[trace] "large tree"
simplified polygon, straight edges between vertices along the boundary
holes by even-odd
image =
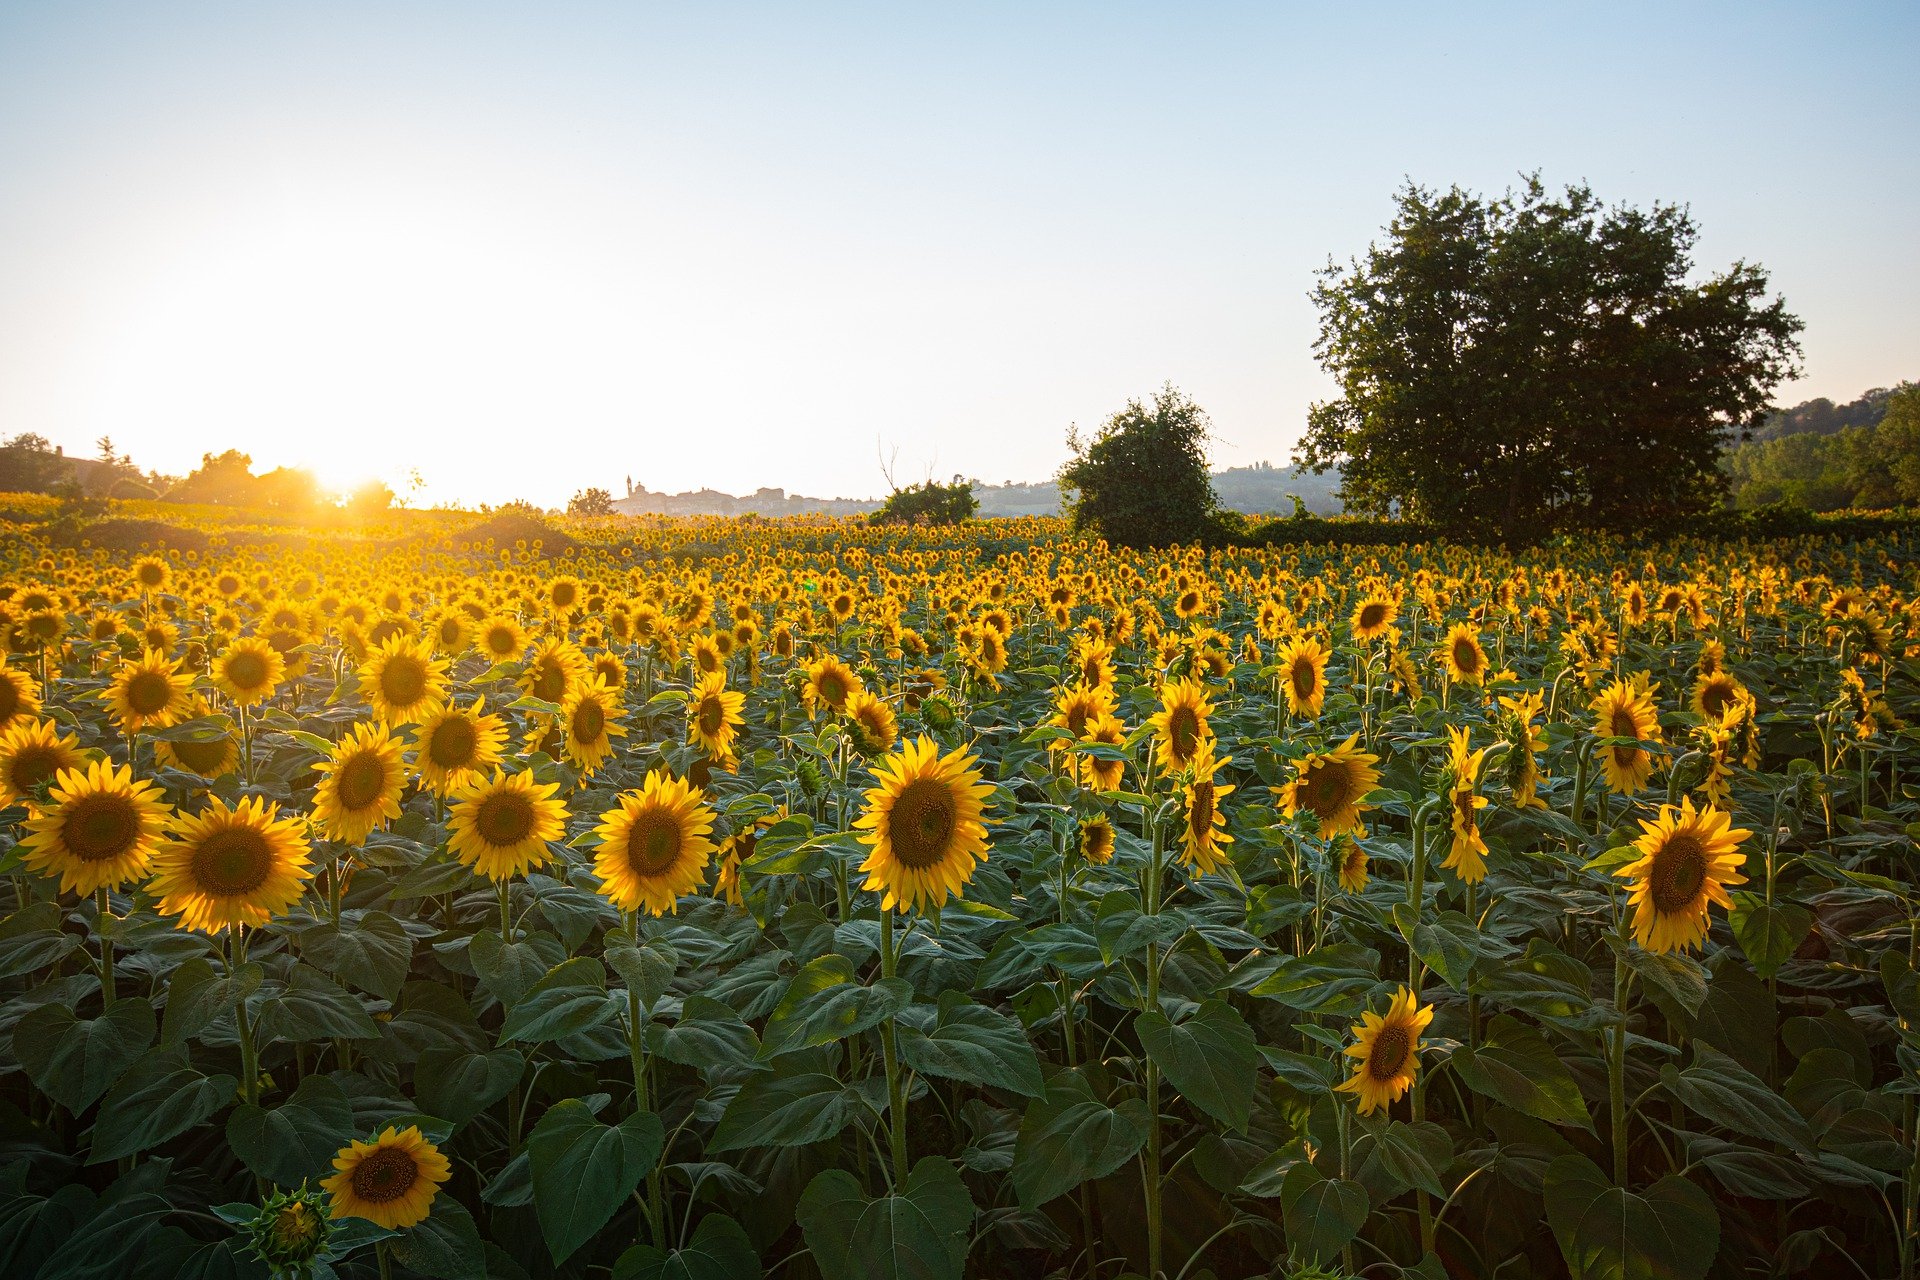
[[[1317,471],[1341,468],[1343,498],[1352,511],[1419,517],[1455,534],[1526,538],[1565,528],[1638,528],[1715,506],[1725,488],[1716,464],[1721,448],[1761,420],[1776,386],[1797,370],[1799,321],[1769,291],[1765,269],[1743,262],[1696,283],[1691,259],[1698,229],[1684,206],[1606,207],[1582,184],[1551,197],[1535,176],[1519,192],[1488,199],[1454,188],[1442,195],[1408,183],[1383,241],[1343,268],[1330,261],[1312,295],[1322,316],[1315,354],[1340,383],[1340,397],[1313,406],[1295,462]]]
[[[1135,399],[1107,420],[1088,441],[1072,429],[1067,440],[1073,455],[1057,476],[1074,529],[1096,531],[1111,544],[1132,547],[1154,547],[1201,540],[1212,530],[1217,500],[1212,487],[1205,449],[1211,428],[1206,413],[1169,383],[1156,394],[1150,407]]]

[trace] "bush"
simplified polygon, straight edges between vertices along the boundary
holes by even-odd
[[[1075,530],[1097,532],[1112,545],[1139,548],[1205,541],[1215,528],[1216,499],[1204,450],[1210,427],[1204,410],[1169,384],[1157,393],[1150,408],[1135,399],[1104,423],[1091,441],[1083,441],[1074,430],[1067,439],[1074,456],[1057,475],[1062,490],[1073,494],[1066,508]]]
[[[956,524],[972,518],[978,509],[978,501],[973,495],[970,483],[963,480],[943,486],[930,479],[921,484],[893,490],[880,509],[870,514],[869,521],[875,524]]]
[[[159,496],[154,489],[140,482],[127,478],[122,478],[114,482],[108,490],[107,497],[116,500],[154,500]]]
[[[561,557],[578,548],[578,542],[528,512],[534,510],[528,504],[516,503],[498,509],[485,520],[456,536],[456,540],[470,542],[478,549],[490,538],[496,549],[513,549],[520,543],[548,558]]]

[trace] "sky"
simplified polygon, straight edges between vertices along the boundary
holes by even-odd
[[[1044,480],[1066,457],[1065,437],[1171,381],[1211,413],[1216,466],[1287,460],[1310,403],[1333,390],[1313,358],[1315,269],[1365,251],[1404,181],[1498,192],[1536,169],[1551,187],[1584,180],[1606,201],[1687,203],[1700,224],[1699,269],[1758,261],[1806,325],[1804,372],[1777,400],[1843,399],[1920,374],[1920,77],[1911,73],[1920,4],[1609,4],[681,4],[101,4],[0,0],[0,437],[31,431],[88,457],[103,434],[144,467],[181,475],[207,452],[240,447],[263,468],[304,465],[337,487],[378,476],[418,503],[561,502],[586,485],[873,496],[895,479]]]

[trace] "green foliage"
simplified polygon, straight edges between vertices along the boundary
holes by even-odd
[[[1779,504],[1825,512],[1846,508],[1870,509],[1920,505],[1920,385],[1904,382],[1899,388],[1881,394],[1877,404],[1880,411],[1871,422],[1842,427],[1830,433],[1809,430],[1756,439],[1729,449],[1722,461],[1734,502],[1743,508]]]
[[[1213,530],[1217,501],[1212,488],[1205,449],[1210,433],[1209,419],[1198,405],[1168,384],[1156,393],[1150,406],[1134,399],[1105,422],[1089,440],[1071,430],[1067,441],[1073,456],[1057,474],[1073,529],[1095,532],[1115,546],[1139,548],[1203,541]]]
[[[589,517],[609,516],[615,514],[614,501],[610,492],[604,488],[591,487],[576,491],[567,504],[567,513],[572,516]]]
[[[1453,533],[1527,540],[1559,528],[1632,528],[1713,508],[1724,486],[1715,461],[1730,430],[1757,422],[1775,386],[1794,371],[1800,322],[1767,295],[1767,275],[1743,262],[1698,284],[1690,282],[1696,225],[1680,205],[1605,208],[1583,184],[1552,198],[1535,177],[1518,193],[1487,199],[1458,189],[1438,194],[1408,183],[1384,241],[1347,266],[1328,265],[1314,294],[1322,315],[1315,355],[1341,383],[1341,396],[1313,407],[1297,460],[1314,471],[1340,466],[1347,509],[1376,517],[1396,512]]]
[[[952,525],[971,519],[980,507],[969,481],[957,478],[950,484],[941,484],[931,479],[918,484],[892,490],[880,508],[867,518],[874,524]]]

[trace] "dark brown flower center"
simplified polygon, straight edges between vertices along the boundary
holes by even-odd
[[[476,756],[478,745],[478,736],[472,723],[462,715],[444,720],[434,728],[428,743],[428,756],[433,763],[444,770],[467,768]]]
[[[1379,1082],[1389,1081],[1400,1073],[1411,1053],[1412,1041],[1408,1028],[1396,1023],[1382,1025],[1376,1034],[1366,1060],[1366,1070],[1370,1078]]]
[[[337,793],[342,806],[351,811],[366,809],[379,801],[387,787],[387,772],[385,764],[376,752],[364,750],[351,755],[341,764],[337,777]]]
[[[1312,662],[1303,658],[1295,660],[1290,669],[1290,680],[1296,697],[1303,700],[1311,698],[1317,687],[1317,673]]]
[[[216,831],[203,840],[194,851],[190,863],[191,877],[201,892],[220,897],[245,896],[264,884],[272,869],[273,859],[272,851],[262,833],[249,827],[231,827]]]
[[[2,673],[0,677],[0,727],[10,722],[20,709],[21,701],[20,692],[8,673]]]
[[[1480,657],[1476,643],[1470,639],[1464,637],[1454,642],[1452,652],[1455,665],[1464,674],[1470,675],[1479,671]]]
[[[896,798],[889,817],[888,831],[895,858],[909,869],[922,870],[938,865],[951,851],[958,815],[954,796],[948,787],[937,779],[923,778],[910,783]]]
[[[398,1199],[410,1191],[419,1178],[419,1170],[414,1158],[400,1147],[382,1147],[363,1157],[355,1167],[351,1176],[351,1186],[356,1196],[369,1203],[382,1204]]]
[[[502,658],[512,656],[515,650],[515,635],[510,629],[502,627],[488,629],[485,639],[485,643],[490,653]]]
[[[183,741],[170,744],[171,750],[177,760],[195,773],[208,775],[225,761],[228,744],[227,740],[221,739],[210,742]]]
[[[1190,829],[1195,837],[1205,837],[1209,832],[1213,822],[1215,810],[1215,784],[1207,780],[1200,780],[1193,783],[1189,812]]]
[[[585,698],[575,707],[570,718],[569,731],[572,738],[576,743],[589,744],[597,742],[605,729],[605,712],[600,703],[592,698]]]
[[[85,862],[105,861],[123,855],[138,842],[141,832],[138,809],[126,796],[114,793],[91,793],[73,802],[63,819],[60,833],[63,843],[74,856]]]
[[[129,682],[126,689],[127,702],[134,712],[142,716],[153,716],[165,710],[172,701],[174,687],[166,676],[156,671],[142,671],[134,676]]]
[[[1340,763],[1328,760],[1319,760],[1309,766],[1300,789],[1305,807],[1321,820],[1334,818],[1348,803],[1352,790],[1352,779],[1346,767]]]
[[[1360,628],[1364,630],[1369,630],[1379,627],[1384,623],[1388,607],[1382,602],[1368,602],[1362,606],[1359,617]]]
[[[501,847],[515,845],[531,837],[535,822],[535,812],[531,800],[519,790],[498,791],[483,800],[476,815],[474,827],[483,840],[491,845]]]
[[[1173,710],[1168,720],[1169,740],[1173,757],[1182,763],[1191,758],[1198,744],[1199,732],[1199,722],[1197,714],[1190,706],[1180,706]]]
[[[266,683],[268,672],[266,663],[262,656],[251,650],[243,650],[230,655],[225,666],[228,681],[243,691],[250,691]]]
[[[1708,680],[1702,691],[1702,704],[1706,714],[1717,719],[1732,702],[1734,694],[1731,684],[1722,680]]]
[[[1686,832],[1677,832],[1668,836],[1654,856],[1649,875],[1650,894],[1655,908],[1663,914],[1677,913],[1686,909],[1694,903],[1706,879],[1707,863],[1705,848],[1696,836]]]
[[[403,654],[392,657],[382,669],[379,682],[382,695],[390,705],[403,708],[410,707],[422,699],[426,691],[428,674],[425,664],[413,656]]]
[[[701,700],[696,720],[702,733],[710,738],[719,735],[724,725],[725,717],[724,707],[719,698],[710,696]]]
[[[629,831],[626,850],[628,865],[635,874],[644,877],[656,877],[672,869],[678,860],[683,842],[679,823],[669,814],[656,809],[637,816]]]

